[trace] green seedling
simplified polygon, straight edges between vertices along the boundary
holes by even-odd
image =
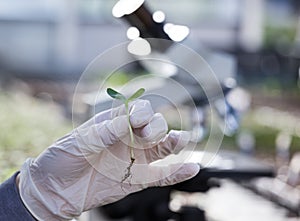
[[[123,104],[124,102],[127,118],[128,127],[130,135],[130,145],[129,143],[130,151],[130,163],[128,167],[126,168],[126,172],[121,182],[123,183],[126,179],[130,177],[131,173],[131,167],[132,167],[135,160],[134,149],[133,149],[135,141],[134,138],[133,130],[130,123],[129,106],[129,102],[130,102],[136,99],[141,96],[142,96],[145,91],[145,89],[143,88],[141,88],[138,90],[128,98],[127,98],[122,94],[111,88],[108,88],[107,91],[108,95],[115,99],[120,100]]]

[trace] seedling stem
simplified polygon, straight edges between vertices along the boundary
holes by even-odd
[[[119,92],[118,92],[111,88],[108,88],[107,91],[108,95],[115,99],[121,100],[124,103],[127,117],[127,121],[130,137],[130,142],[129,146],[130,150],[130,163],[128,167],[126,168],[126,172],[121,182],[123,183],[123,182],[131,176],[131,167],[132,167],[135,160],[134,150],[134,146],[135,142],[134,137],[133,130],[130,123],[129,103],[129,102],[134,100],[141,96],[145,92],[145,88],[141,88],[128,98],[127,98],[122,94]]]

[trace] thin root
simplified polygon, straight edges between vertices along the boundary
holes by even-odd
[[[122,180],[121,179],[121,183],[122,183],[129,178],[132,174],[131,173],[131,169],[135,160],[134,158],[129,159],[131,160],[129,165],[126,169],[126,172]]]

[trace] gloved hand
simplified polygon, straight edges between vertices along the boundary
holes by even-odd
[[[158,186],[171,185],[188,179],[199,173],[199,166],[195,164],[172,165],[157,167],[150,163],[173,153],[177,153],[188,144],[190,137],[189,132],[179,131],[171,131],[167,134],[167,123],[161,114],[154,113],[149,102],[144,100],[137,100],[129,104],[130,116],[130,123],[136,137],[134,146],[135,160],[130,170],[130,176],[125,178],[126,169],[130,163],[130,140],[127,115],[124,105],[100,113],[59,140],[34,159],[28,159],[21,168],[19,187],[22,200],[30,212],[39,220],[68,220],[80,215],[84,211],[119,200],[129,194],[151,186]]]

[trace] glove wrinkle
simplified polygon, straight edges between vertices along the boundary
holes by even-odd
[[[130,162],[131,146],[128,125],[128,118],[124,105],[98,114],[57,141],[49,147],[35,159],[28,159],[21,168],[19,185],[21,198],[25,206],[38,220],[53,221],[60,221],[69,220],[92,208],[114,202],[129,194],[151,186],[171,185],[193,177],[199,170],[199,165],[170,165],[169,160],[167,166],[154,166],[151,162],[165,158],[170,154],[177,153],[187,145],[190,138],[186,132],[180,131],[171,131],[167,134],[168,127],[163,115],[153,112],[149,101],[137,100],[129,103],[130,113],[130,123],[135,133],[134,154],[135,160],[130,170],[130,176],[122,182]]]

